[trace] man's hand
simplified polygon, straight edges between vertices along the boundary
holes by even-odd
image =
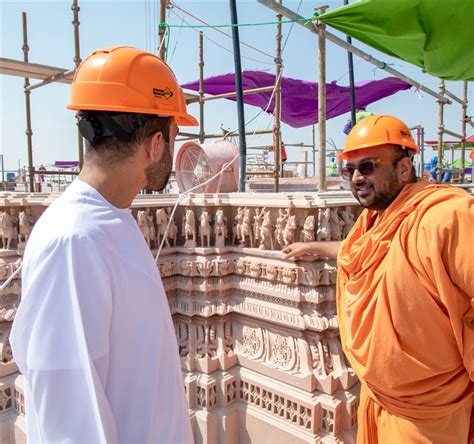
[[[304,243],[302,242],[297,242],[286,247],[282,251],[285,259],[289,259],[303,261],[309,261],[313,260],[317,257],[326,257],[330,259],[336,259],[341,243],[340,241],[335,241],[323,242],[316,241]]]
[[[285,254],[284,258],[287,259],[300,260],[304,260],[308,261],[309,260],[314,259],[315,253],[313,243],[296,242],[284,248],[281,252]]]

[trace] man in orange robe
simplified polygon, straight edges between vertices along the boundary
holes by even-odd
[[[455,444],[473,442],[472,412],[474,376],[474,199],[464,191],[450,186],[417,182],[412,164],[412,155],[419,151],[406,125],[392,116],[371,116],[357,124],[348,136],[344,150],[339,156],[348,162],[342,173],[350,182],[352,193],[365,209],[344,242],[295,244],[286,248],[287,257],[299,257],[306,254],[337,255],[338,261],[337,303],[341,340],[345,353],[361,382],[357,444],[381,443],[386,444],[424,443]]]

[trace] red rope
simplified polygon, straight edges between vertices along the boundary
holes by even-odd
[[[188,15],[201,23],[230,38],[232,38],[232,35],[228,34],[221,30],[217,28],[213,27],[208,23],[201,19],[195,16],[182,8],[175,3],[174,2],[170,2],[171,6],[175,7],[184,13]],[[255,47],[244,42],[239,40],[241,44],[258,52],[273,59],[275,57]]]

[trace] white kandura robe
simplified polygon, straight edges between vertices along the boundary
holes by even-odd
[[[118,209],[110,204],[93,188],[77,178],[70,186],[45,212],[36,224],[27,245],[23,263],[22,300],[13,325],[11,340],[14,357],[25,378],[25,403],[28,441],[32,443],[189,443],[193,442],[175,334],[168,304],[156,264],[129,209]]]

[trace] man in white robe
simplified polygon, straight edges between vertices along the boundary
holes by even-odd
[[[134,48],[118,47],[94,52],[82,62],[74,78],[69,108],[80,111],[79,128],[89,143],[83,168],[77,179],[43,214],[36,224],[26,247],[23,264],[22,299],[12,330],[11,341],[14,357],[24,377],[27,436],[29,443],[193,443],[175,334],[167,300],[155,262],[131,213],[130,206],[138,191],[145,187],[152,190],[162,190],[166,184],[172,167],[174,141],[179,125],[196,125],[196,120],[187,114],[183,94],[171,70],[155,55]]]

